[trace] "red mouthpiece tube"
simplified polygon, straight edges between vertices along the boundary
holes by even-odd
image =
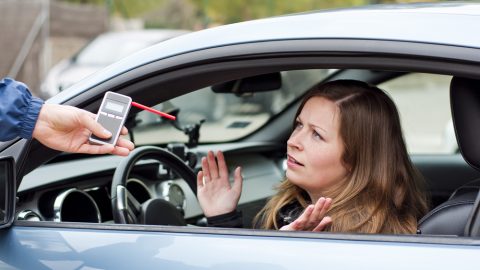
[[[131,105],[144,110],[154,113],[161,116],[172,120],[176,120],[176,117],[172,115],[159,111],[141,104],[132,101]]]

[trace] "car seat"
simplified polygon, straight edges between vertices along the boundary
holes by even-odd
[[[471,236],[479,234],[480,218],[478,214],[480,205],[480,198],[479,194],[480,186],[480,178],[457,188],[451,195],[448,200],[435,208],[419,221],[418,233],[425,234],[451,235],[462,236]],[[453,120],[456,136],[460,151],[466,162],[472,167],[480,172],[480,80],[454,77],[451,82],[450,88],[451,106]]]
[[[478,192],[480,189],[480,179],[477,179],[456,189],[452,194],[447,201],[436,207],[419,221],[419,233],[424,234],[449,235],[464,236],[468,218],[473,208]]]

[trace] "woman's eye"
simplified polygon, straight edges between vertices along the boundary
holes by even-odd
[[[323,140],[323,138],[318,132],[314,131],[313,132],[313,136],[316,138]]]
[[[301,122],[297,121],[296,120],[294,128],[297,129],[304,127],[303,126],[303,124]]]

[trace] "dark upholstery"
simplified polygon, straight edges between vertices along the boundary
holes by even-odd
[[[456,136],[460,151],[466,162],[474,168],[480,171],[480,80],[453,77],[450,87],[451,107],[453,120]]]
[[[435,208],[431,211],[419,221],[419,229],[421,234],[451,235],[464,236],[465,228],[476,198],[479,190],[480,190],[480,180],[476,180],[457,189],[448,200]]]
[[[480,80],[455,77],[452,80],[450,87],[451,107],[454,126],[457,140],[461,154],[469,165],[480,171]],[[419,232],[423,234],[453,235],[464,236],[471,233],[472,217],[473,209],[479,206],[475,204],[480,190],[480,180],[476,180],[459,188],[452,194],[448,200],[431,211],[419,221]]]

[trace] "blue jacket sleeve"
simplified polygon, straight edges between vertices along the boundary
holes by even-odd
[[[31,138],[40,110],[44,102],[39,98],[32,96],[26,85],[9,78],[5,78],[0,81],[0,141],[7,141],[19,137],[29,139]]]

